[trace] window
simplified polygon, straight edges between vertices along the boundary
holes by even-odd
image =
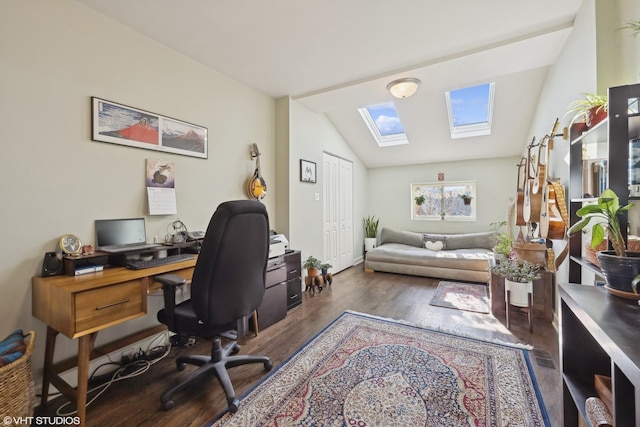
[[[487,83],[481,85],[453,90],[446,92],[446,99],[449,118],[451,137],[455,139],[460,138],[488,135],[491,133],[491,128],[492,112],[494,93],[494,83]]]
[[[358,109],[359,112],[377,143],[381,147],[391,146],[396,145],[409,144],[402,124],[398,115],[397,111],[393,102],[373,105]]]
[[[465,221],[475,221],[476,217],[476,208],[475,181],[464,181],[446,182],[438,182],[415,184],[411,184],[411,220],[442,220]]]

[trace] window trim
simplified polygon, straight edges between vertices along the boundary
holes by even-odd
[[[380,132],[379,129],[369,111],[368,107],[388,103],[381,103],[357,109],[360,114],[379,147],[384,147],[408,144],[409,142],[406,135],[406,131],[400,134],[395,134],[387,136],[383,136]],[[397,116],[397,110],[393,101],[388,102],[393,104]]]
[[[492,130],[492,122],[495,88],[495,82],[490,82],[473,86],[469,86],[464,88],[453,89],[445,92],[451,139],[454,139],[490,135]],[[453,91],[475,87],[489,85],[489,94],[487,100],[487,120],[484,122],[462,125],[454,126],[453,121],[453,116],[450,93]]]
[[[432,220],[465,221],[476,221],[477,216],[476,199],[477,201],[476,180],[466,180],[464,181],[443,181],[419,183],[411,184],[410,198],[411,208],[411,220]],[[444,211],[445,194],[444,187],[459,187],[461,186],[469,186],[472,199],[468,209],[470,215],[441,215]],[[435,215],[423,214],[419,213],[419,207],[415,201],[415,198],[422,194],[421,188],[441,188],[440,199],[440,213]],[[465,206],[461,198],[460,202]]]

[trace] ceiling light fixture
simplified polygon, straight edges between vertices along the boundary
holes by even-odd
[[[422,81],[416,78],[402,78],[393,81],[388,84],[387,88],[394,97],[399,98],[406,98],[412,96],[417,90]]]

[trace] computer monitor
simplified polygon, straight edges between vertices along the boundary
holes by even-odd
[[[131,245],[146,244],[146,231],[144,218],[130,218],[128,219],[111,219],[95,220],[96,242],[96,246],[99,251],[102,248],[110,246]]]

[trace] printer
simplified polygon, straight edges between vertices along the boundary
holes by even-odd
[[[279,256],[284,255],[289,246],[289,243],[286,237],[282,234],[274,234],[270,236],[269,258],[273,258]]]

